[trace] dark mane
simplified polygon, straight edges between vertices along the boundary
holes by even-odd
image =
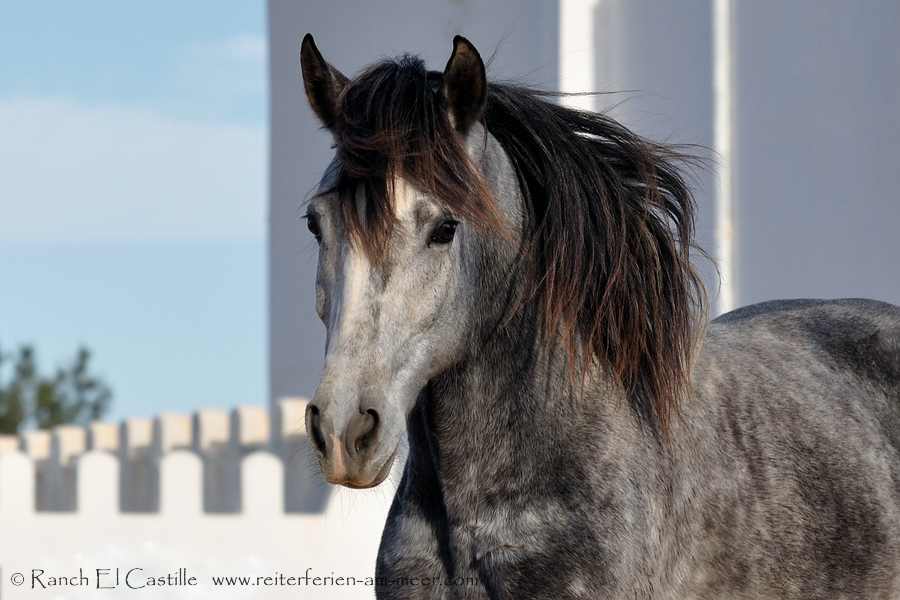
[[[531,217],[530,252],[532,263],[526,293],[541,302],[545,332],[561,331],[571,357],[581,356],[585,364],[596,361],[623,386],[636,412],[666,432],[670,416],[689,387],[690,363],[696,337],[697,314],[704,308],[704,288],[690,261],[695,213],[693,198],[678,168],[685,158],[673,148],[643,139],[605,115],[569,109],[547,100],[552,94],[510,85],[490,84],[483,122],[512,160]],[[419,58],[408,57],[375,65],[350,82],[341,92],[334,132],[341,168],[337,183],[344,226],[374,260],[380,257],[393,224],[389,187],[394,176],[406,176],[483,232],[498,231],[503,223],[498,206],[449,121],[441,93],[441,73],[427,71]],[[365,225],[360,221],[353,198],[360,185],[367,194]]]
[[[671,147],[643,139],[606,115],[570,109],[546,100],[552,94],[509,85],[491,84],[485,114],[487,129],[500,143],[513,163],[535,222],[532,243],[533,270],[530,279],[531,290],[543,301],[545,325],[553,332],[560,326],[572,357],[580,347],[585,363],[596,357],[624,388],[635,410],[650,422],[658,422],[665,434],[671,413],[689,389],[691,356],[696,345],[698,316],[705,311],[705,287],[690,261],[696,210],[692,195],[678,167],[691,159]]]

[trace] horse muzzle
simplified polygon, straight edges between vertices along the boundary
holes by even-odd
[[[384,457],[382,452],[378,452],[381,447],[381,434],[383,430],[378,411],[373,408],[362,410],[352,416],[340,430],[334,426],[334,420],[314,403],[309,403],[306,412],[306,428],[315,453],[319,459],[324,479],[330,483],[356,489],[373,487],[381,483],[389,474],[396,452]]]

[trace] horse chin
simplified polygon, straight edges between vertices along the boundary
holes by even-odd
[[[396,457],[397,451],[395,450],[382,466],[380,470],[376,473],[374,477],[370,479],[359,477],[351,479],[347,478],[339,480],[334,480],[327,476],[325,477],[328,483],[339,485],[352,489],[366,489],[378,486],[386,479],[390,472],[394,461]]]

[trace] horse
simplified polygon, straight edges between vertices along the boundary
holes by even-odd
[[[387,477],[404,436],[409,452],[383,532],[374,573],[377,598],[506,599],[741,599],[900,598],[900,308],[872,300],[780,300],[744,307],[707,323],[707,298],[692,262],[695,209],[682,149],[644,139],[606,115],[563,107],[552,93],[487,80],[483,59],[467,39],[457,36],[444,71],[427,70],[422,59],[407,55],[373,64],[351,79],[330,65],[307,34],[300,49],[304,89],[314,113],[333,137],[336,153],[306,211],[307,227],[317,242],[316,310],[327,331],[323,373],[306,413],[306,429],[326,481],[356,489],[376,486]]]

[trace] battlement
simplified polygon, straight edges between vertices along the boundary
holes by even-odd
[[[305,400],[281,400],[271,414],[262,407],[242,406],[230,411],[203,409],[192,415],[164,414],[152,419],[127,419],[120,424],[96,422],[87,427],[65,426],[0,439],[0,597],[42,598],[90,597],[74,587],[59,585],[31,588],[33,573],[87,573],[93,589],[98,570],[119,569],[120,576],[131,569],[142,577],[186,570],[197,582],[183,597],[264,597],[371,598],[374,590],[364,580],[373,576],[378,543],[394,490],[391,482],[373,490],[355,491],[335,488],[323,482],[304,431]],[[236,584],[222,590],[213,577],[276,577],[316,576],[359,580],[353,585],[314,585],[310,579],[289,585]],[[9,577],[21,573],[25,583],[16,587]]]
[[[130,418],[119,424],[96,422],[87,427],[65,425],[49,430],[28,431],[18,436],[0,436],[0,456],[19,451],[31,459],[35,471],[34,505],[37,512],[66,512],[77,510],[77,478],[81,459],[92,453],[104,453],[118,460],[118,508],[125,513],[158,512],[160,505],[160,467],[165,456],[177,450],[193,453],[202,464],[202,508],[207,513],[239,513],[242,508],[241,462],[244,458],[255,452],[265,452],[279,459],[284,467],[284,490],[283,509],[289,513],[319,513],[325,510],[331,488],[321,478],[305,434],[304,421],[305,399],[282,399],[272,413],[259,406],[240,406],[229,412],[217,409],[202,409],[191,415],[172,413],[161,414],[154,419]]]

